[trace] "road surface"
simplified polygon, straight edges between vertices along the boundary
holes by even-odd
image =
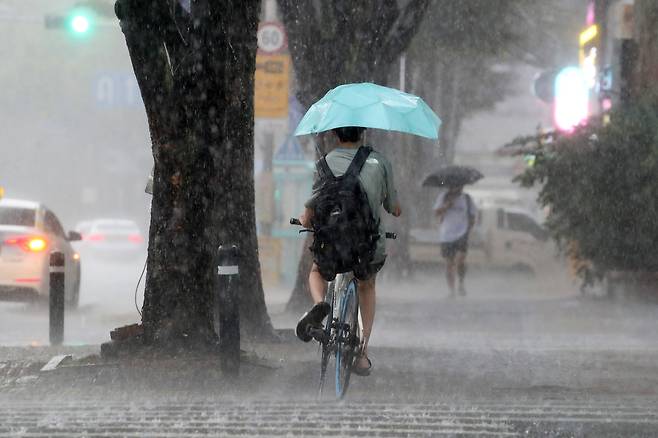
[[[317,346],[292,340],[278,344],[254,343],[244,347],[257,353],[268,367],[244,364],[242,377],[232,382],[210,380],[191,388],[165,375],[142,386],[106,377],[122,375],[120,370],[109,370],[104,380],[87,374],[44,378],[39,394],[29,391],[35,371],[25,371],[21,381],[14,380],[10,391],[0,392],[0,436],[336,436],[603,436],[658,436],[658,341],[655,337],[658,309],[654,304],[580,297],[567,290],[539,287],[532,277],[475,272],[470,279],[468,296],[448,300],[440,274],[422,274],[413,282],[382,281],[380,287],[378,310],[371,351],[374,367],[372,377],[353,379],[346,401],[336,402],[329,393],[322,401],[315,398],[318,369]],[[112,273],[97,271],[95,287],[84,291],[81,308],[67,318],[66,345],[58,348],[38,347],[47,342],[47,323],[45,310],[17,304],[1,304],[0,375],[21,375],[16,370],[59,353],[72,353],[76,358],[98,351],[97,344],[106,340],[110,328],[139,320],[131,296],[140,270],[123,265],[123,271],[112,269]],[[282,313],[287,290],[268,290],[267,300],[275,327],[292,329],[297,316]]]

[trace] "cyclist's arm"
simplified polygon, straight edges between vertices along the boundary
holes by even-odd
[[[316,199],[318,195],[319,187],[318,180],[316,174],[315,180],[313,185],[311,197],[305,202],[304,207],[305,207],[304,212],[300,214],[299,219],[303,227],[309,229],[311,228],[311,219],[313,215],[313,209]]]
[[[398,217],[403,213],[398,198],[398,194],[395,187],[392,166],[388,160],[380,160],[383,164],[385,176],[385,186],[383,206],[386,211],[396,217]]]
[[[303,213],[299,216],[299,219],[301,223],[304,228],[310,229],[311,225],[311,220],[313,215],[313,211],[310,207],[305,207],[305,209]]]

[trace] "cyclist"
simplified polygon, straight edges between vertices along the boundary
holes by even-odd
[[[389,161],[380,153],[372,151],[359,173],[359,181],[367,196],[371,211],[375,222],[379,220],[382,205],[386,211],[396,217],[402,215],[394,183],[392,167]],[[359,375],[369,375],[373,364],[367,354],[367,346],[371,335],[375,312],[376,295],[375,286],[377,272],[383,267],[386,258],[385,249],[385,233],[380,222],[379,238],[373,258],[368,270],[369,276],[364,280],[359,281],[358,293],[363,326],[363,347],[360,355],[356,360],[354,372]],[[296,331],[298,337],[305,342],[311,341],[306,331],[309,325],[320,327],[323,320],[331,310],[330,304],[324,302],[327,287],[327,283],[320,273],[318,267],[314,262],[309,277],[310,293],[315,305],[299,320]],[[339,176],[345,173],[363,142],[362,136],[365,129],[358,127],[342,127],[333,130],[339,145],[326,156],[326,160],[333,174]],[[310,228],[313,211],[311,207],[318,191],[314,190],[312,197],[305,204],[305,212],[299,217],[303,227]]]

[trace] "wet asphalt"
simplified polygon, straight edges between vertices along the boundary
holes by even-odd
[[[69,370],[48,375],[37,372],[40,365],[56,353],[70,353],[77,359],[96,353],[112,327],[139,320],[130,306],[110,294],[109,288],[126,295],[130,276],[104,290],[98,285],[76,313],[69,315],[65,346],[49,348],[41,309],[15,304],[0,304],[0,375],[5,377],[0,393],[0,436],[336,436],[658,436],[658,343],[655,339],[658,306],[631,299],[614,301],[595,296],[581,297],[576,290],[522,274],[474,272],[469,279],[467,296],[449,300],[440,273],[424,272],[412,280],[383,279],[379,286],[377,319],[371,347],[373,374],[368,378],[353,377],[346,400],[336,401],[330,384],[322,399],[317,398],[318,346],[295,341],[289,333],[297,316],[282,313],[287,291],[283,288],[271,289],[267,299],[274,326],[282,330],[281,343],[253,342],[242,346],[251,353],[243,359],[240,379],[227,379],[216,371],[217,363],[190,360],[163,361],[149,369],[135,366]]]

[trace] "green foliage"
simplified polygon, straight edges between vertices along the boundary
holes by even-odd
[[[576,242],[579,256],[592,262],[596,273],[603,273],[611,270],[658,271],[658,98],[654,96],[612,114],[609,125],[595,128],[581,128],[572,134],[559,138],[549,152],[539,153],[534,166],[517,179],[523,185],[544,184],[539,196],[540,203],[551,208],[547,224],[558,242]]]

